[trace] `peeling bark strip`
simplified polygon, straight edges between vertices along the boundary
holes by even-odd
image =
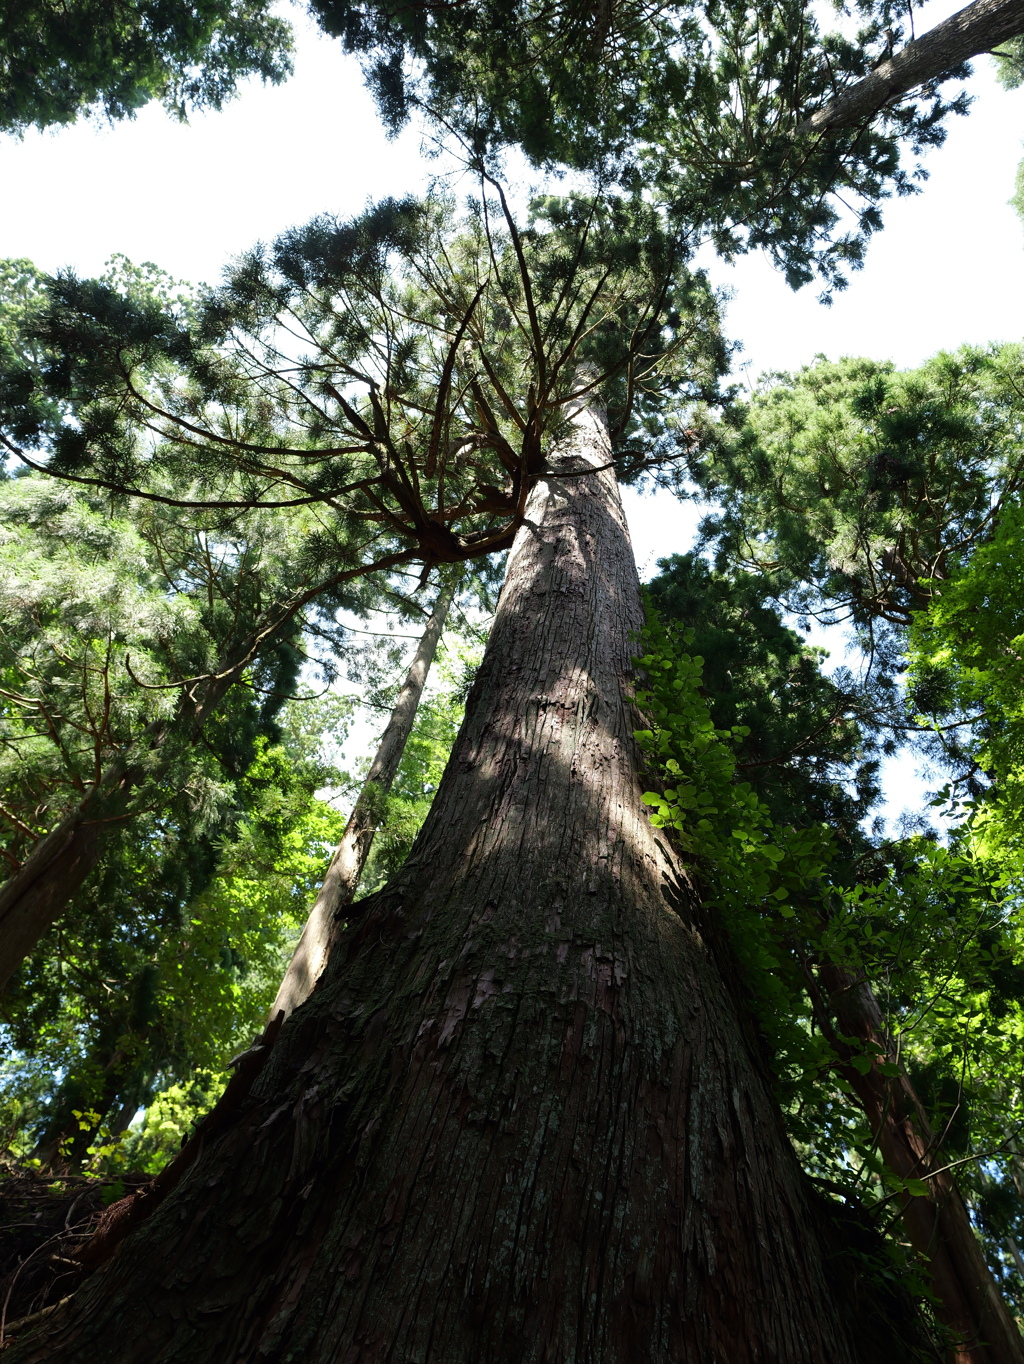
[[[75,1297],[12,1350],[12,1364],[574,1364],[855,1364],[858,1323],[838,1305],[801,1176],[763,1069],[700,928],[699,906],[646,817],[631,731],[638,724],[624,687],[642,618],[638,586],[616,486],[607,464],[607,430],[592,410],[577,415],[574,442],[535,489],[513,551],[488,647],[446,775],[407,864],[338,943],[314,992],[289,1020],[236,1122],[204,1151],[179,1186]]]
[[[338,929],[338,914],[352,902],[376,833],[378,821],[377,798],[389,792],[396,777],[455,592],[454,582],[441,588],[363,786],[296,947],[269,1015],[273,1019],[281,1010],[288,1016],[307,998],[323,970]]]
[[[875,1064],[865,1075],[851,1065],[843,1073],[857,1095],[886,1164],[900,1178],[927,1180],[931,1191],[927,1197],[901,1196],[903,1223],[913,1246],[930,1264],[936,1316],[959,1340],[947,1357],[955,1364],[1024,1364],[1024,1342],[990,1271],[961,1196],[932,1135],[928,1119],[902,1066],[893,1078],[884,1077]],[[868,1043],[879,1059],[900,1062],[885,1042],[885,1030],[878,1004],[867,981],[857,980],[842,968],[831,964],[821,968],[821,980],[829,995],[828,1004],[842,1035]],[[844,1046],[837,1039],[836,1048],[841,1054]]]
[[[797,128],[797,132],[821,133],[850,127],[870,119],[887,104],[918,86],[1024,32],[1024,0],[977,0],[907,45],[907,46],[837,98],[817,111]]]

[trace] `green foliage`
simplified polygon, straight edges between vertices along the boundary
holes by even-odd
[[[718,654],[733,661],[726,689],[702,685],[702,659],[690,655],[696,628],[668,630],[650,616],[641,665],[647,680],[637,696],[652,725],[637,735],[660,778],[645,798],[656,825],[669,830],[727,931],[745,992],[765,1038],[788,1124],[807,1169],[828,1187],[885,1208],[894,1192],[924,1196],[925,1183],[899,1179],[883,1165],[847,1074],[854,1071],[895,1075],[898,1063],[878,1060],[877,1050],[837,1032],[817,978],[825,963],[873,983],[882,1011],[890,1057],[898,1056],[913,1078],[947,1159],[957,1162],[960,1187],[977,1210],[996,1271],[1014,1281],[1004,1246],[1007,1232],[1020,1236],[1024,1211],[1014,1183],[1017,1165],[1013,1136],[1023,1118],[1016,1064],[1024,1021],[1024,952],[1017,925],[1018,875],[980,855],[966,828],[948,848],[921,834],[873,847],[856,823],[857,801],[846,807],[853,824],[814,822],[818,775],[812,767],[789,777],[809,793],[802,822],[787,819],[795,807],[764,767],[739,771],[737,758],[751,738],[746,725],[718,726],[712,715],[745,691],[742,653],[717,645]],[[795,691],[785,725],[815,742],[815,700]],[[711,572],[677,560],[658,591],[662,600],[686,598],[670,580],[677,574],[684,589]],[[751,649],[751,680],[762,686],[770,650]],[[768,640],[783,629],[777,619],[761,624]],[[714,642],[706,618],[695,627]],[[771,713],[762,743],[773,743]],[[848,757],[858,751],[850,735]]]
[[[302,532],[285,518],[254,514],[219,526],[215,517],[184,524],[170,509],[136,504],[112,510],[101,496],[86,496],[52,480],[29,476],[0,483],[0,751],[5,856],[16,866],[37,839],[102,783],[104,774],[117,762],[133,764],[134,811],[158,805],[191,810],[197,833],[230,798],[234,781],[251,759],[253,743],[291,689],[302,657],[295,651],[299,621],[275,649],[268,649],[205,725],[205,743],[197,746],[182,707],[182,681],[217,671],[221,657],[277,597],[284,596],[302,551]]]
[[[173,878],[156,901],[138,894],[136,834],[117,850],[130,867],[108,866],[97,892],[83,894],[60,926],[40,945],[20,988],[6,1003],[7,1039],[19,1057],[8,1073],[4,1102],[17,1132],[9,1142],[17,1152],[38,1139],[40,1153],[52,1160],[59,1144],[67,1158],[90,1158],[107,1168],[144,1150],[135,1136],[118,1141],[137,1108],[171,1085],[192,1086],[195,1070],[222,1074],[229,1058],[260,1031],[284,969],[290,945],[300,929],[343,826],[341,816],[313,793],[337,774],[317,756],[317,739],[327,728],[337,732],[350,707],[346,697],[330,703],[294,703],[284,721],[285,746],[261,741],[238,789],[231,821],[222,822],[205,881],[185,883],[175,899]],[[127,905],[101,893],[119,875],[139,896]],[[189,853],[172,841],[163,855],[173,868],[188,860]],[[302,741],[294,746],[286,738],[298,725]],[[314,706],[313,713],[298,719],[303,704]]]
[[[893,1179],[878,1162],[839,1065],[850,1043],[832,1030],[816,974],[826,962],[872,984],[882,1015],[888,1055],[905,1065],[969,1206],[998,1279],[1019,1298],[1024,1286],[1011,1245],[1024,1234],[1024,1178],[1017,1149],[1024,1121],[1017,1060],[1024,1023],[1024,944],[1021,937],[1020,663],[1021,536],[1022,354],[1018,345],[960,349],[905,373],[868,360],[821,361],[793,376],[773,376],[746,407],[729,413],[718,429],[708,428],[690,467],[706,492],[721,497],[723,511],[704,524],[704,544],[717,548],[717,571],[738,584],[753,574],[765,599],[780,600],[800,613],[855,622],[875,683],[851,688],[860,724],[884,750],[902,736],[949,775],[933,806],[946,822],[942,841],[919,815],[916,830],[885,843],[838,817],[825,816],[834,836],[810,919],[797,908],[774,974],[790,991],[787,1016],[793,1025],[825,1040],[834,1055],[816,1078],[790,1074],[789,1122],[809,1169],[841,1187],[853,1180],[883,1201]],[[788,806],[778,804],[762,768],[741,771],[784,828],[820,806],[811,788]],[[711,638],[708,699],[722,730],[737,723],[722,705]],[[853,1052],[847,1076],[877,1068],[876,1058]],[[739,909],[740,952],[758,939]],[[779,993],[750,976],[749,993],[765,1002]],[[777,911],[769,943],[779,942]],[[770,709],[761,722],[774,733]],[[699,855],[720,855],[711,843]]]
[[[821,890],[831,858],[831,834],[823,824],[800,829],[776,826],[766,805],[749,782],[736,781],[736,745],[750,735],[747,726],[717,729],[701,691],[703,659],[682,651],[693,639],[692,629],[674,637],[649,616],[645,637],[646,653],[637,661],[647,681],[637,692],[637,702],[653,724],[635,735],[669,784],[643,795],[655,826],[671,828],[677,844],[694,867],[726,924],[749,985],[756,984],[754,999],[759,1022],[770,1043],[778,1076],[815,1074],[824,1060],[820,1040],[807,1036],[791,996],[800,989],[791,969],[787,947],[790,920],[805,932],[813,932],[820,914]]]
[[[131,1127],[123,1134],[117,1156],[122,1168],[156,1174],[174,1157],[193,1131],[198,1120],[208,1112],[223,1091],[228,1075],[205,1070],[197,1070],[187,1081],[166,1086],[150,1101],[140,1122]]]
[[[594,363],[610,403],[617,457],[630,476],[675,453],[668,401],[680,409],[719,399],[718,378],[727,365],[714,296],[702,274],[688,271],[659,214],[639,200],[543,199],[525,228],[518,228],[500,197],[481,201],[460,219],[449,201],[382,203],[349,224],[320,218],[243,257],[225,285],[193,309],[159,296],[143,281],[81,281],[67,275],[48,282],[48,306],[27,326],[38,357],[11,364],[0,428],[10,446],[57,475],[190,508],[304,510],[307,575],[341,567],[359,572],[396,559],[465,560],[507,547],[528,491],[565,424],[564,405],[580,360]]]
[[[22,969],[5,1004],[6,1035],[18,1058],[6,1076],[6,1127],[19,1151],[37,1137],[51,1159],[62,1144],[69,1159],[81,1160],[90,1141],[108,1146],[153,1088],[187,1076],[195,1065],[219,1068],[242,1037],[256,1028],[281,975],[282,957],[340,831],[336,814],[311,796],[331,773],[285,699],[297,689],[303,627],[331,648],[343,641],[328,612],[337,605],[359,606],[358,595],[325,592],[324,610],[302,606],[303,558],[311,525],[304,512],[214,511],[183,518],[174,504],[121,498],[30,474],[0,482],[0,853],[16,869],[42,836],[95,795],[110,823],[98,864],[59,922]],[[22,261],[5,267],[0,305],[0,348],[10,397],[25,397],[24,376],[48,361],[29,333],[45,302],[38,275]],[[191,295],[161,272],[114,258],[102,286],[112,297],[179,321],[193,315]],[[241,647],[243,666],[213,712],[194,724],[195,689]],[[351,703],[339,697],[310,705],[309,721],[343,730]],[[269,619],[274,627],[262,649],[244,648],[245,638]],[[130,775],[125,797],[107,794],[111,772]],[[95,1113],[85,1128],[74,1113]]]
[[[661,618],[691,632],[687,651],[703,658],[701,693],[716,729],[731,732],[738,774],[755,783],[775,822],[784,825],[828,824],[849,858],[864,841],[857,829],[878,796],[877,777],[879,756],[891,746],[878,732],[873,698],[846,668],[828,678],[822,670],[826,652],[806,645],[796,632],[786,626],[771,603],[772,584],[763,574],[716,570],[695,552],[659,561],[660,573],[648,586],[650,601]]]
[[[1024,352],[1013,344],[941,353],[916,370],[899,372],[890,364],[861,359],[820,360],[795,375],[772,375],[749,404],[735,407],[690,460],[691,473],[709,494],[721,498],[724,511],[705,522],[704,541],[716,543],[721,559],[764,575],[797,612],[850,620],[883,638],[888,625],[900,631],[931,597],[933,583],[948,577],[958,562],[991,533],[1003,503],[1020,485],[1024,439],[1024,404],[1020,382]]]
[[[1016,499],[1005,505],[990,540],[974,548],[946,581],[933,583],[929,609],[915,620],[910,634],[910,694],[921,710],[920,723],[934,726],[938,736],[957,732],[957,751],[966,761],[947,796],[972,801],[971,839],[982,853],[990,853],[1009,866],[1024,866],[1024,667],[1021,657],[1024,640],[1024,510]]]
[[[912,193],[915,176],[900,165],[901,142],[914,154],[943,138],[942,118],[966,103],[942,101],[936,79],[896,102],[873,125],[819,138],[796,132],[811,113],[873,69],[906,34],[905,12],[885,0],[858,4],[856,33],[827,32],[800,0],[648,7],[635,1],[603,9],[576,2],[553,9],[529,0],[477,0],[439,8],[422,0],[396,7],[390,0],[315,0],[310,9],[322,28],[360,56],[386,124],[397,130],[414,105],[459,139],[473,161],[517,144],[535,164],[564,164],[622,182],[630,193],[646,187],[672,206],[680,239],[711,238],[724,254],[763,246],[776,258],[795,287],[820,271],[831,286],[843,287],[843,268],[860,264],[866,240],[880,224],[879,203],[892,193]],[[155,98],[181,118],[192,108],[219,108],[247,75],[278,82],[290,72],[290,27],[261,0],[209,0],[186,6],[175,0],[138,0],[112,8],[92,0],[24,0],[8,10],[0,50],[0,129],[70,123],[86,109],[121,119]],[[841,221],[855,204],[853,227]]]
[[[78,912],[95,898],[97,925],[110,913],[121,923],[161,916],[198,895],[215,871],[219,845],[250,801],[244,786],[260,740],[277,741],[280,704],[296,690],[305,631],[325,645],[319,670],[333,676],[332,650],[343,646],[345,634],[330,615],[337,606],[360,609],[366,598],[336,582],[309,581],[309,540],[318,523],[306,509],[216,508],[182,518],[174,493],[186,490],[165,479],[166,499],[127,499],[30,474],[0,483],[0,827],[0,853],[17,870],[41,838],[65,819],[102,820],[106,834],[100,860],[79,899]],[[0,303],[0,343],[13,402],[31,392],[33,370],[49,362],[28,333],[42,306],[37,276],[17,262],[4,275],[8,291]],[[159,271],[115,258],[101,287],[122,307],[149,309],[178,322],[194,314],[191,295]],[[59,402],[49,411],[59,423],[68,412]]]
[[[168,654],[187,665],[209,655],[200,612],[186,594],[171,595],[142,533],[127,518],[111,517],[108,509],[50,480],[18,477],[0,485],[0,736],[0,781],[3,791],[5,856],[15,866],[38,837],[52,827],[138,734],[174,712],[174,690],[147,690],[136,684],[129,667],[151,682],[167,680]],[[195,808],[217,804],[218,769],[200,759],[186,779]]]
[[[993,54],[997,76],[1001,84],[1007,89],[1017,89],[1024,81],[1024,34],[1004,42]]]
[[[1020,217],[1024,218],[1024,160],[1018,166],[1015,178],[1014,193],[1009,201]]]
[[[82,113],[101,113],[110,120],[129,117],[151,100],[159,100],[180,119],[193,109],[219,109],[235,92],[238,82],[254,74],[277,84],[291,72],[291,28],[264,0],[203,0],[185,5],[169,0],[130,0],[114,5],[97,0],[19,0],[6,6],[0,41],[0,130],[19,132],[30,126],[43,127],[72,123]]]
[[[762,246],[776,258],[795,287],[820,270],[831,284],[842,285],[842,266],[859,264],[866,239],[880,223],[878,202],[890,194],[912,192],[914,179],[900,166],[900,141],[914,148],[942,140],[941,117],[948,111],[933,80],[889,110],[877,124],[821,139],[795,133],[809,114],[875,67],[907,30],[905,11],[888,3],[858,5],[856,34],[824,33],[813,10],[797,2],[649,5],[633,0],[602,8],[572,0],[555,8],[529,0],[475,0],[441,8],[421,0],[396,6],[389,0],[314,0],[311,8],[323,27],[363,58],[382,116],[396,130],[414,107],[425,111],[458,136],[471,159],[517,144],[536,165],[562,163],[623,183],[632,191],[646,185],[677,214],[679,234],[689,240],[710,238],[724,255]],[[853,229],[841,230],[839,196],[856,205]]]

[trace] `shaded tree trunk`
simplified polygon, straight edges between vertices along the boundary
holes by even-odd
[[[1001,43],[1024,32],[1024,2],[1020,0],[977,0],[922,35],[841,95],[817,111],[798,128],[798,132],[824,133],[866,123],[888,104],[916,87],[936,78],[974,57],[991,51]]]
[[[534,490],[512,553],[490,640],[445,777],[407,863],[388,887],[360,902],[310,998],[292,1015],[232,1124],[211,1139],[179,1186],[74,1297],[12,1351],[10,1364],[302,1361],[306,1364],[754,1364],[853,1364],[858,1325],[836,1300],[803,1177],[784,1132],[762,1056],[722,975],[699,904],[645,814],[627,682],[643,612],[615,481],[608,469],[604,423],[584,410],[573,441]]]
[[[198,742],[209,719],[216,711],[243,669],[290,630],[298,613],[315,599],[344,582],[365,574],[368,569],[347,569],[265,610],[246,638],[227,646],[215,672],[203,680],[201,688],[184,688],[175,721],[151,724],[130,751],[112,762],[91,791],[32,850],[21,866],[0,887],[0,993],[6,988],[13,974],[59,917],[102,857],[110,830],[131,817],[132,794],[143,781],[156,789],[167,768],[160,754],[174,731],[187,735],[186,743]],[[385,571],[411,558],[407,550],[381,559],[373,568]]]
[[[878,1069],[878,1061],[899,1061],[889,1050],[879,1006],[868,983],[829,963],[819,971],[829,1009],[842,1036],[867,1043],[877,1057],[866,1075],[849,1065],[842,1072],[857,1095],[887,1166],[901,1178],[928,1181],[929,1196],[900,1195],[904,1226],[915,1249],[927,1259],[932,1277],[936,1315],[961,1342],[948,1352],[954,1364],[1024,1364],[1024,1342],[985,1259],[965,1205],[933,1135],[926,1114],[902,1065],[895,1076],[887,1077]],[[853,1054],[833,1033],[833,1044],[840,1056]]]
[[[269,1015],[273,1019],[280,1010],[289,1016],[308,996],[324,968],[339,925],[339,915],[353,900],[380,821],[380,800],[390,792],[411,732],[422,695],[455,593],[454,580],[440,590],[362,788],[291,959]]]
[[[0,888],[0,991],[4,990],[15,972],[62,913],[99,861],[106,842],[106,833],[111,823],[123,819],[137,775],[120,762],[110,768],[93,791],[52,830],[35,845],[23,863]]]

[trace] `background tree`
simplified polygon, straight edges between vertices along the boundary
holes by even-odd
[[[456,578],[441,583],[429,616],[342,835],[271,1008],[271,1019],[281,1010],[288,1014],[308,996],[328,959],[331,942],[340,924],[343,910],[351,903],[359,886],[378,829],[385,816],[389,796],[414,726],[423,692],[458,586]]]
[[[436,688],[423,697],[391,790],[383,804],[382,820],[361,880],[357,900],[378,891],[402,868],[428,814],[462,722],[467,697],[482,658],[487,633],[478,628],[446,641],[447,651],[439,664]]]
[[[234,94],[239,81],[253,75],[277,84],[291,74],[291,27],[260,0],[209,0],[189,5],[142,0],[114,5],[82,0],[59,4],[46,0],[16,0],[5,8],[3,33],[0,37],[0,131],[19,133],[29,126],[42,127],[73,123],[81,113],[97,113],[111,120],[129,117],[153,99],[182,119],[194,109],[219,108]]]
[[[312,703],[291,703],[292,715],[284,716],[282,742],[257,741],[255,757],[236,788],[235,800],[207,834],[201,859],[176,839],[165,815],[155,836],[142,825],[110,851],[93,890],[78,897],[60,929],[44,939],[5,1005],[6,1037],[17,1061],[11,1061],[3,1095],[16,1148],[54,1169],[76,1168],[91,1150],[103,1168],[123,1163],[117,1143],[139,1109],[168,1087],[193,1084],[197,1073],[204,1074],[207,1092],[215,1086],[230,1057],[245,1049],[272,997],[288,945],[300,925],[305,895],[318,884],[330,847],[341,828],[339,816],[312,793],[335,775],[315,753],[325,723],[336,732],[339,706],[326,711]],[[134,1159],[150,1154],[137,1141],[129,1141]],[[295,711],[313,704],[314,715],[296,721]],[[182,875],[199,860],[206,876]]]
[[[9,877],[0,894],[5,929],[1,971],[6,980],[100,863],[107,839],[137,812],[189,804],[198,814],[215,804],[218,778],[208,758],[235,743],[232,714],[260,714],[243,695],[254,686],[270,707],[291,691],[302,659],[298,635],[311,630],[338,645],[331,613],[341,606],[363,610],[366,596],[344,585],[363,574],[346,566],[339,535],[324,535],[322,524],[300,506],[279,514],[224,499],[183,523],[177,510],[190,489],[164,478],[161,492],[144,500],[58,494],[52,481],[17,479],[8,484],[7,594],[9,619],[5,642],[7,742],[17,770],[8,789]],[[23,270],[7,316],[5,377],[15,410],[31,386],[31,365],[45,366],[47,351],[28,332],[40,312],[40,293]],[[133,298],[176,317],[190,305],[150,272],[119,265],[112,280],[97,287],[122,308]],[[42,398],[36,411],[74,426],[73,410]],[[250,762],[251,754],[240,759],[236,775]]]
[[[899,372],[890,364],[861,359],[814,363],[793,376],[774,375],[749,405],[738,405],[693,453],[687,466],[699,485],[720,500],[722,509],[707,520],[703,537],[725,560],[743,564],[774,582],[776,594],[801,616],[815,615],[824,621],[848,620],[871,634],[879,649],[893,629],[900,640],[916,613],[925,608],[956,563],[992,534],[1005,503],[1017,495],[1021,476],[1020,347],[1009,345],[942,353],[917,369]]]
[[[800,610],[856,620],[891,679],[906,667],[907,642],[942,619],[947,591],[977,556],[989,560],[988,541],[1003,541],[1002,520],[1017,515],[1019,441],[1018,351],[1014,346],[938,357],[920,370],[901,375],[866,362],[820,363],[792,379],[780,377],[751,406],[741,437],[723,432],[707,467],[717,469],[726,510],[705,526],[709,539],[716,535],[721,564],[737,560],[762,573],[763,591],[781,595]],[[1008,859],[994,866],[970,826],[963,826],[947,852],[919,836],[899,841],[873,869],[870,858],[857,872],[855,903],[842,911],[847,923],[829,931],[825,959],[848,964],[838,975],[828,966],[818,1008],[856,997],[855,980],[874,981],[881,999],[855,1016],[840,1010],[833,1044],[855,1035],[894,1067],[891,1085],[907,1092],[891,1099],[871,1057],[854,1058],[867,1069],[848,1075],[884,1137],[884,1113],[904,1111],[924,1144],[905,1172],[931,1170],[936,1150],[963,1161],[962,1183],[975,1209],[1002,1204],[1003,1247],[1009,1207],[1016,1205],[1011,1146],[1016,1124],[1016,1083],[1002,1068],[1019,1030],[1019,943],[1009,910],[1015,869]],[[957,690],[943,690],[941,666],[923,671],[910,696],[909,716],[896,692],[874,712],[882,720],[888,710],[898,730],[931,732],[933,752],[966,782],[973,780],[971,725],[985,722],[984,713],[944,710]],[[898,1076],[901,1059],[921,1085],[920,1097]],[[988,573],[983,591],[1001,594],[996,573]],[[1007,647],[995,632],[986,636],[997,657]],[[812,933],[805,951],[822,958]],[[900,1164],[896,1146],[885,1157]]]

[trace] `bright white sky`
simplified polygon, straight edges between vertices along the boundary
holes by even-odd
[[[391,143],[383,135],[355,62],[307,25],[300,28],[295,78],[277,89],[253,84],[226,110],[177,125],[154,105],[132,122],[109,128],[86,123],[55,133],[28,133],[22,141],[0,138],[0,182],[4,194],[0,228],[0,257],[26,257],[48,271],[69,265],[82,273],[96,273],[113,252],[156,263],[185,281],[216,280],[227,258],[323,211],[344,215],[359,211],[368,199],[423,190],[439,165],[422,157],[418,135],[411,129]],[[865,265],[829,310],[818,304],[814,285],[795,295],[761,257],[745,258],[732,267],[711,263],[712,279],[734,291],[726,316],[727,332],[743,343],[747,379],[769,369],[792,369],[810,362],[819,351],[831,358],[862,353],[911,367],[943,347],[1018,339],[1024,331],[1024,227],[1008,204],[1024,137],[1024,90],[1005,92],[995,82],[988,59],[980,58],[970,88],[976,100],[969,116],[953,121],[947,143],[925,159],[932,176],[919,196],[890,203]],[[666,494],[646,499],[626,492],[638,564],[649,577],[659,556],[689,547],[695,515]],[[919,32],[958,5],[931,6]]]
[[[184,281],[216,281],[227,258],[322,211],[346,215],[359,211],[369,199],[423,190],[439,164],[421,156],[419,135],[411,129],[390,143],[383,135],[356,63],[306,23],[300,29],[295,78],[279,88],[251,84],[225,111],[178,125],[153,105],[131,122],[108,127],[84,123],[56,133],[28,133],[22,142],[0,138],[0,174],[5,210],[0,218],[0,257],[25,256],[47,271],[70,265],[82,273],[97,273],[113,252],[156,263]],[[996,83],[984,57],[970,86],[977,99],[969,116],[954,121],[946,145],[926,157],[931,176],[920,195],[888,204],[885,229],[871,245],[865,266],[829,310],[817,302],[815,285],[794,294],[763,257],[747,257],[730,268],[708,257],[714,280],[734,291],[726,316],[727,331],[744,345],[745,378],[812,362],[814,355],[866,354],[911,366],[943,347],[1021,337],[1024,295],[1024,229],[1009,203],[1024,136],[1024,90],[1005,92]],[[656,557],[688,546],[694,518],[673,499],[628,497],[638,562],[650,574]],[[932,22],[950,6],[932,4],[927,17]]]

